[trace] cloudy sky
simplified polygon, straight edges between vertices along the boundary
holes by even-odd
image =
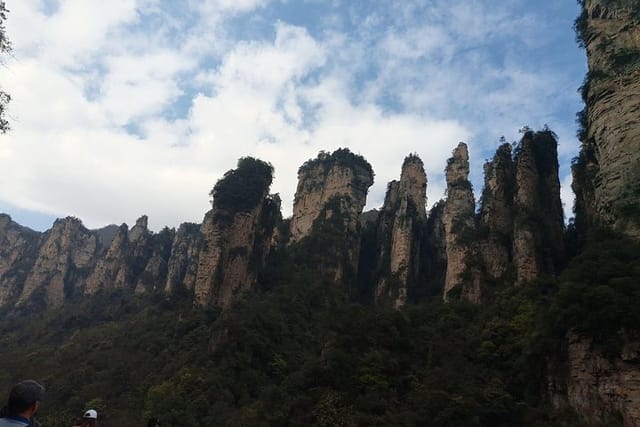
[[[511,141],[519,138],[518,130],[526,125],[537,130],[547,123],[559,136],[563,198],[570,213],[569,162],[577,152],[574,117],[581,106],[577,91],[586,70],[584,54],[575,44],[572,24],[579,7],[571,0],[96,0],[6,0],[10,12],[6,26],[15,50],[0,69],[0,85],[14,97],[9,110],[12,131],[0,138],[0,209],[21,223],[39,230],[48,229],[55,217],[78,216],[90,228],[125,222],[131,225],[140,214],[148,214],[152,230],[188,221],[200,222],[209,205],[209,191],[224,172],[234,167],[239,157],[251,155],[273,163],[276,173],[272,191],[281,194],[284,214],[290,216],[298,166],[321,151],[347,147],[368,159],[377,175],[368,197],[368,209],[381,206],[387,182],[398,178],[403,157],[418,152],[427,168],[429,205],[444,196],[443,170],[453,148],[462,140],[470,146],[473,187],[478,198],[482,185],[482,163],[493,154],[502,135]]]

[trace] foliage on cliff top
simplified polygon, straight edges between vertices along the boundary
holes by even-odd
[[[215,185],[209,194],[213,197],[212,204],[214,209],[222,209],[232,214],[238,212],[247,212],[252,210],[260,203],[267,194],[273,178],[273,166],[269,163],[263,161],[252,157],[243,157],[238,160],[237,168],[227,171],[224,175]]]
[[[324,151],[320,151],[318,155],[315,159],[309,159],[299,168],[298,173],[300,175],[317,167],[323,167],[326,172],[334,165],[338,165],[353,168],[361,168],[368,174],[370,182],[373,182],[374,174],[372,167],[363,156],[353,153],[347,148],[340,148],[331,153]]]

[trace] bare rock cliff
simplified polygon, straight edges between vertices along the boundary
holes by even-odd
[[[339,149],[331,153],[321,152],[316,159],[309,160],[299,168],[297,189],[294,201],[293,214],[290,225],[290,244],[296,244],[306,248],[298,251],[310,255],[305,259],[299,260],[317,269],[319,274],[337,283],[353,283],[357,276],[360,251],[360,216],[365,205],[367,192],[373,181],[373,172],[369,163],[362,157],[352,153],[347,149]]]
[[[0,214],[0,307],[10,304],[19,297],[19,293],[24,282],[35,261],[37,254],[37,249],[41,234],[20,225],[14,222],[9,215],[4,214]]]
[[[25,280],[22,292],[17,303],[19,306],[35,300],[44,307],[57,307],[63,304],[65,297],[65,293],[73,292],[74,288],[81,286],[83,280],[94,262],[98,249],[97,236],[84,227],[79,219],[69,217],[56,220],[52,228],[45,233],[34,264]]]
[[[269,219],[279,214],[279,203],[274,203],[274,197],[267,197],[272,178],[273,169],[271,165],[253,158],[243,158],[238,163],[238,168],[230,171],[217,183],[212,192],[213,198],[213,209],[206,214],[200,231],[203,237],[202,248],[199,254],[198,268],[194,288],[194,301],[196,305],[212,305],[225,307],[247,291],[255,287],[258,275],[264,264],[274,231],[275,223]]]
[[[447,264],[444,292],[444,299],[448,299],[448,294],[455,288],[459,288],[462,293],[468,293],[471,300],[479,299],[479,293],[478,284],[464,278],[462,274],[467,271],[469,258],[472,252],[471,240],[475,227],[474,219],[475,203],[471,184],[468,179],[469,171],[469,158],[466,144],[461,142],[453,152],[446,168],[447,196],[443,214],[443,221],[445,232]]]
[[[556,276],[564,260],[564,225],[558,173],[557,142],[553,133],[549,130],[537,132],[527,131],[516,149],[515,161],[516,172],[513,253],[518,283],[534,280],[543,275]]]
[[[515,170],[511,154],[511,144],[505,143],[499,147],[492,161],[486,163],[484,167],[485,181],[481,202],[479,224],[481,238],[478,243],[480,256],[488,279],[493,280],[501,279],[507,271],[512,263],[513,227],[513,207],[515,184]]]
[[[181,224],[176,233],[173,241],[167,267],[167,278],[165,286],[165,292],[170,295],[177,293],[183,290],[193,291],[196,280],[199,254],[201,249],[202,241],[202,237],[199,224],[187,223]]]
[[[378,240],[377,269],[380,275],[375,291],[375,301],[389,301],[396,309],[406,305],[409,292],[410,281],[415,281],[419,274],[421,241],[426,223],[426,197],[427,179],[422,160],[414,155],[409,155],[403,163],[400,181],[393,181],[389,183],[383,207],[378,218]]]
[[[366,196],[369,188],[373,183],[373,173],[369,164],[363,159],[353,154],[347,149],[339,149],[332,153],[321,152],[317,158],[306,162],[298,171],[298,184],[295,196],[291,224],[291,243],[295,242],[309,235],[312,231],[314,223],[320,216],[330,201],[341,197],[349,202],[343,205],[346,210],[345,214],[346,228],[352,232],[356,230],[359,216],[366,202]]]
[[[636,0],[584,0],[582,16],[575,22],[579,38],[586,48],[589,72],[582,90],[586,107],[580,116],[584,130],[581,135],[583,145],[577,166],[574,170],[574,185],[577,195],[578,216],[582,215],[587,223],[598,222],[611,225],[633,237],[640,239],[640,7]]]
[[[549,394],[554,406],[561,407],[569,403],[587,422],[602,424],[615,418],[616,414],[621,414],[625,427],[640,427],[640,371],[637,367],[640,362],[640,342],[627,342],[620,353],[614,357],[605,357],[598,349],[593,347],[590,339],[570,333],[568,337],[568,372],[550,379]]]

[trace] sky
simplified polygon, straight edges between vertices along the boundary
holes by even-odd
[[[576,45],[572,24],[578,13],[577,2],[569,0],[184,0],[6,0],[9,11],[6,29],[15,49],[0,68],[0,86],[13,96],[8,113],[12,131],[0,137],[0,211],[10,214],[15,221],[40,231],[49,228],[56,217],[78,216],[89,229],[124,222],[131,225],[145,213],[152,231],[184,222],[200,222],[210,206],[209,193],[215,183],[245,155],[271,162],[276,172],[271,192],[281,194],[283,215],[291,215],[299,165],[323,151],[345,147],[367,158],[375,171],[375,181],[368,194],[366,209],[381,207],[388,182],[399,178],[403,157],[415,152],[423,159],[428,177],[428,206],[445,196],[444,170],[448,156],[461,140],[470,148],[471,178],[477,199],[483,187],[482,164],[493,156],[502,135],[510,142],[517,140],[524,125],[538,130],[546,124],[559,135],[560,174],[566,217],[571,216],[570,161],[578,153],[575,113],[583,108],[577,91],[587,70],[584,52]]]

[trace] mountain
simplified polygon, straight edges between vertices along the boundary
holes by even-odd
[[[0,214],[0,386],[29,376],[44,381],[50,391],[41,414],[48,426],[71,425],[72,413],[94,405],[104,414],[101,426],[121,426],[153,414],[174,426],[267,425],[600,426],[640,427],[640,221],[638,105],[640,97],[640,4],[631,0],[584,0],[575,30],[587,53],[589,72],[582,90],[586,108],[579,114],[581,150],[572,167],[576,195],[575,218],[566,227],[561,204],[556,135],[549,129],[523,129],[520,142],[500,142],[493,158],[484,164],[484,187],[478,204],[474,201],[467,144],[460,142],[445,165],[447,196],[426,210],[428,180],[421,158],[409,152],[399,170],[399,179],[389,182],[383,206],[363,213],[374,172],[365,158],[346,149],[320,153],[300,166],[292,217],[282,218],[280,196],[269,193],[274,170],[269,163],[245,156],[215,184],[211,192],[212,205],[200,224],[187,223],[153,233],[143,214],[130,229],[127,224],[89,231],[78,218],[59,219],[44,233],[35,232]]]

